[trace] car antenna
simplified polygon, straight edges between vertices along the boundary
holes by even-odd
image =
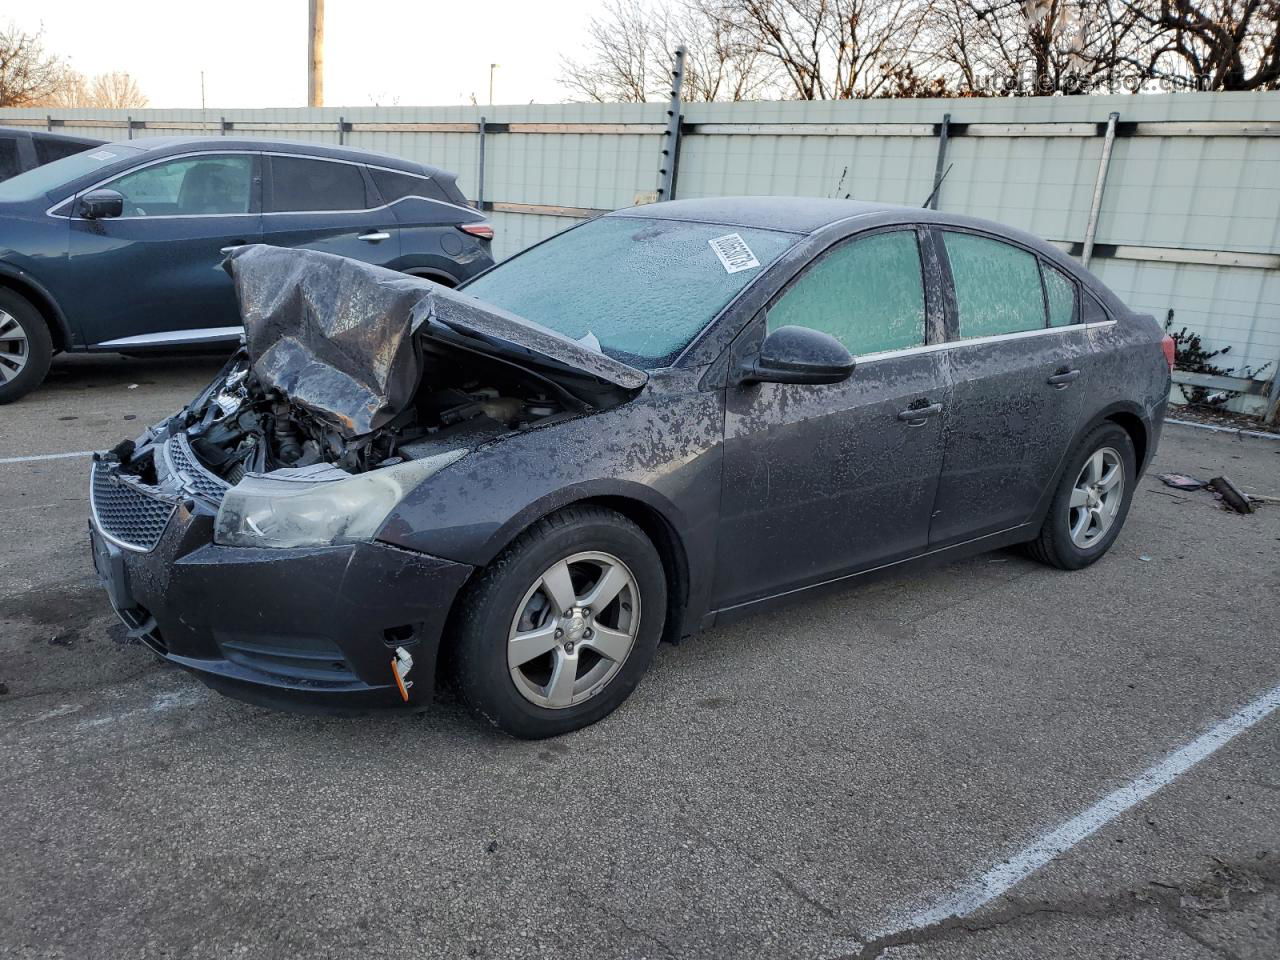
[[[949,164],[922,206],[922,208],[929,208],[931,204],[954,164]]]

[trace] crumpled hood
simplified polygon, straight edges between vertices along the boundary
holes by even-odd
[[[587,403],[601,389],[634,393],[647,382],[647,374],[555,332],[482,301],[431,282],[347,258],[316,251],[255,244],[234,248],[223,265],[234,278],[253,372],[264,389],[277,389],[294,403],[330,421],[346,439],[376,431],[410,405],[420,385],[421,361],[413,340],[419,335],[502,358],[555,382]]]

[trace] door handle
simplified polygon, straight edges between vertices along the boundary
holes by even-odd
[[[1058,389],[1064,389],[1081,376],[1081,372],[1079,369],[1061,371],[1048,378],[1047,383]]]
[[[378,230],[359,235],[357,239],[371,243],[375,243],[390,239],[390,233],[384,231]]]
[[[943,408],[939,402],[924,406],[905,409],[898,414],[898,419],[914,426],[923,425],[927,419],[941,412]]]

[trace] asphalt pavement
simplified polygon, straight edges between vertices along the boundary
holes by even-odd
[[[1009,551],[796,604],[660,650],[649,675],[620,711],[589,729],[545,743],[516,742],[478,724],[449,696],[425,714],[325,719],[272,712],[223,699],[126,638],[94,580],[86,535],[86,450],[108,447],[175,409],[214,375],[217,361],[59,358],[48,386],[0,414],[0,933],[0,957],[43,958],[827,958],[1268,958],[1280,955],[1280,714],[1266,697],[1280,701],[1280,503],[1246,517],[1223,509],[1210,493],[1167,489],[1154,473],[1227,474],[1248,492],[1280,497],[1280,442],[1170,426],[1112,553],[1088,570],[1064,574]],[[965,914],[940,918],[938,905],[964,902]]]

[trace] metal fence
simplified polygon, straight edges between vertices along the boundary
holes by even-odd
[[[1178,379],[1246,391],[1234,407],[1258,411],[1280,392],[1280,94],[1227,93],[1099,97],[682,104],[678,126],[668,130],[669,104],[578,104],[478,107],[393,107],[200,111],[0,111],[0,121],[115,139],[183,135],[266,137],[337,143],[419,159],[457,172],[463,190],[491,214],[498,232],[494,250],[501,258],[598,212],[656,199],[744,194],[835,196],[916,205],[924,203],[942,170],[951,169],[935,200],[939,209],[986,217],[1036,233],[1081,257],[1092,240],[1090,268],[1131,305],[1201,334],[1208,348],[1231,347],[1219,363],[1238,372],[1231,380],[1184,375]]]

